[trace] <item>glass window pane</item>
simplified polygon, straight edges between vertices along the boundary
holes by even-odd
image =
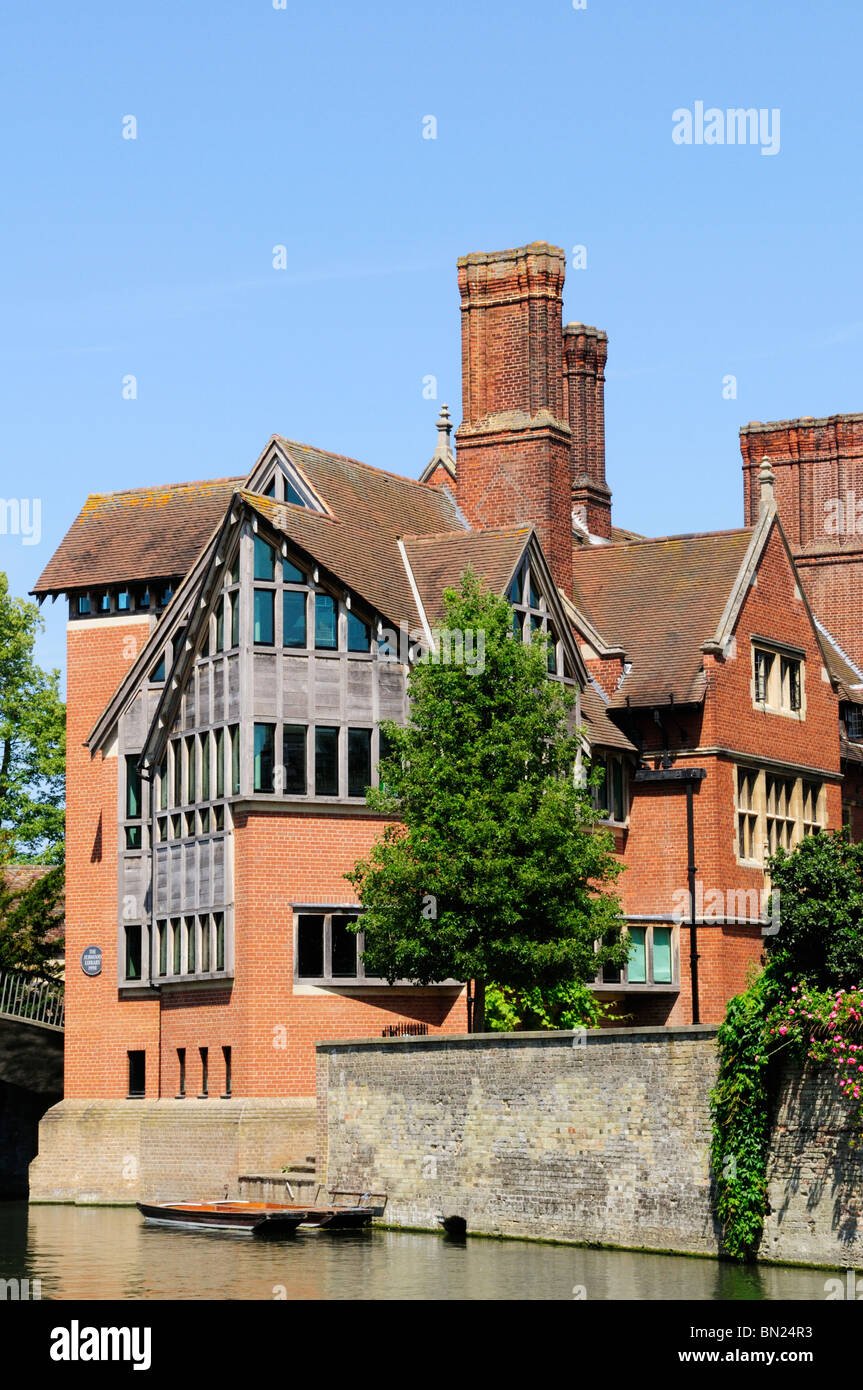
[[[305,795],[307,790],[306,769],[306,729],[302,726],[286,725],[283,730],[283,748],[284,790],[286,794]]]
[[[271,546],[259,536],[254,537],[254,580],[274,581],[275,573],[275,554]]]
[[[223,971],[225,968],[225,949],[224,916],[222,913],[216,913],[212,915],[215,931],[215,940],[216,958],[215,967],[217,971]]]
[[[361,729],[348,729],[348,795],[365,797],[366,788],[371,784],[371,730]]]
[[[318,727],[315,731],[315,793],[319,796],[337,796],[339,791],[338,746],[338,729],[333,727]]]
[[[240,750],[239,731],[237,726],[232,726],[230,730],[231,758],[231,787],[233,795],[238,795],[240,791]]]
[[[275,595],[273,590],[265,590],[255,589],[254,594],[254,632],[253,639],[256,644],[273,645],[274,641],[274,605]]]
[[[204,733],[201,737],[201,799],[207,801],[210,797],[210,785],[211,751],[209,734]]]
[[[161,659],[153,669],[150,675],[150,679],[151,683],[161,683],[165,681],[165,658],[163,654]]]
[[[348,650],[352,652],[369,652],[371,643],[369,626],[359,618],[351,611],[349,611],[347,624],[348,634]]]
[[[323,962],[324,920],[323,915],[299,915],[297,919],[297,978],[322,978],[324,974]]]
[[[181,923],[177,918],[172,921],[172,974],[179,975],[182,971],[182,940]]]
[[[305,574],[291,562],[284,558],[282,565],[282,578],[285,583],[295,583],[300,584],[305,583]]]
[[[339,915],[333,914],[331,921],[332,978],[355,978],[357,974],[357,953],[358,939],[356,934],[350,930],[348,924],[356,921],[356,916]]]
[[[209,914],[201,917],[201,971],[209,974],[211,966],[211,926]]]
[[[224,730],[220,729],[216,731],[215,739],[216,761],[216,796],[221,798],[224,794]]]
[[[216,612],[216,622],[215,651],[220,652],[224,650],[224,631],[225,609],[225,598],[221,597]]]
[[[286,501],[294,505],[305,506],[304,500],[294,484],[286,477],[285,486]]]
[[[140,775],[137,765],[137,756],[126,756],[126,819],[139,819],[141,815],[141,790]]]
[[[283,594],[283,637],[284,645],[290,647],[305,648],[307,644],[306,625],[306,593],[293,590],[285,590]]]
[[[671,928],[665,927],[653,927],[653,978],[655,983],[672,983]]]
[[[167,923],[163,921],[159,923],[158,930],[158,973],[161,975],[167,975]]]
[[[630,954],[628,962],[628,982],[633,983],[646,983],[647,978],[646,969],[646,929],[642,927],[629,927],[628,937],[630,945]]]
[[[624,821],[624,803],[622,761],[616,757],[611,763],[613,800],[613,817],[615,821],[620,822]]]
[[[141,980],[141,957],[142,929],[140,925],[131,925],[126,927],[126,947],[125,978],[129,980]]]
[[[330,595],[318,593],[315,597],[315,645],[317,649],[323,649],[336,650],[338,644],[337,621],[337,610],[334,598]]]
[[[254,790],[261,792],[273,792],[274,751],[275,726],[270,724],[256,724],[254,726]]]
[[[240,608],[240,597],[239,592],[235,592],[230,598],[231,616],[231,647],[239,646]]]
[[[77,602],[77,610],[80,615],[85,615],[90,613],[91,609],[91,604],[89,596],[79,595]]]
[[[195,973],[197,966],[196,937],[197,936],[196,925],[196,919],[193,917],[187,917],[186,923],[187,963],[187,969],[189,973]]]
[[[194,736],[187,739],[187,795],[186,799],[187,803],[194,803],[197,798],[196,740]]]

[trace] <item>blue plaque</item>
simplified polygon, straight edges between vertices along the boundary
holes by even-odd
[[[100,947],[95,946],[88,946],[83,952],[81,958],[81,966],[84,973],[89,976],[94,977],[100,975],[102,970],[102,951]]]

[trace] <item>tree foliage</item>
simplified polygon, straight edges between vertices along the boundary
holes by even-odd
[[[510,604],[489,593],[469,570],[458,589],[444,593],[446,630],[483,635],[483,661],[474,665],[428,661],[415,664],[410,677],[411,716],[409,726],[383,725],[390,749],[381,764],[380,788],[368,790],[369,807],[394,818],[370,854],[348,874],[362,905],[366,972],[423,984],[450,978],[496,984],[510,990],[549,990],[593,979],[605,961],[623,964],[627,958],[617,898],[607,890],[620,872],[609,833],[599,830],[588,787],[576,784],[574,770],[580,745],[579,731],[572,728],[574,697],[558,682],[548,679],[546,639],[538,632],[529,646],[513,638]]]
[[[15,862],[62,863],[64,840],[65,751],[65,708],[59,696],[59,671],[45,672],[35,663],[34,650],[36,635],[43,625],[37,606],[10,596],[6,574],[0,573],[0,826],[6,858]]]
[[[769,862],[772,890],[779,893],[779,931],[765,940],[773,977],[780,989],[804,981],[819,989],[834,987],[848,988],[863,983],[863,844],[852,844],[846,832],[821,832],[803,839],[790,853],[780,848]]]
[[[63,939],[51,937],[63,918],[64,868],[60,865],[48,867],[46,871],[22,885],[16,884],[14,873],[0,862],[0,970],[23,971],[48,979],[59,978],[62,966]]]

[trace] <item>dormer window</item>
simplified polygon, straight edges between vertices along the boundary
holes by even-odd
[[[840,707],[840,713],[844,726],[846,739],[857,742],[863,741],[863,707],[849,702],[841,702]]]

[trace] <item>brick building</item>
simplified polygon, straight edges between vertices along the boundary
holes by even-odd
[[[537,624],[553,636],[553,676],[575,688],[591,756],[606,768],[599,799],[627,870],[620,884],[633,950],[627,968],[596,983],[633,1022],[716,1021],[763,948],[766,852],[817,830],[858,816],[863,686],[858,615],[863,544],[815,535],[814,520],[830,497],[863,488],[860,416],[744,429],[746,526],[730,532],[647,539],[613,527],[604,456],[604,332],[561,320],[565,254],[541,243],[459,261],[464,409],[453,453],[449,412],[442,408],[436,450],[418,482],[274,435],[245,476],[90,497],[33,591],[68,598],[67,1110],[90,1100],[226,1098],[308,1098],[314,1093],[313,1041],[409,1026],[457,1032],[466,1028],[466,989],[454,981],[420,989],[366,978],[356,937],[346,929],[358,907],[343,876],[383,829],[364,804],[364,788],[376,778],[381,718],[404,720],[411,643],[433,643],[443,589],[470,566],[510,600],[526,637]],[[77,962],[87,946],[101,949],[101,973],[87,976]]]

